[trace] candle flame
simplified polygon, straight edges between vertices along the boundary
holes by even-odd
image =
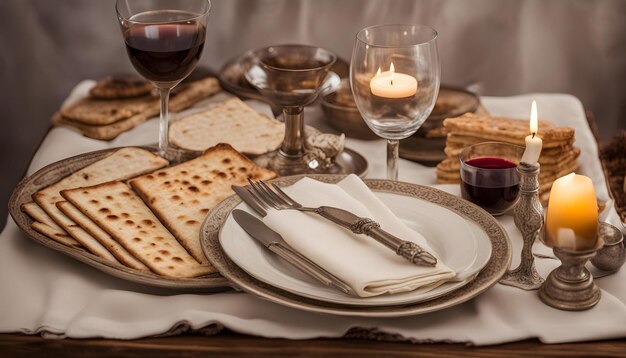
[[[381,68],[379,67],[376,73],[376,76],[379,76],[381,72]]]
[[[390,75],[391,85],[393,85],[394,74],[395,70],[393,63],[391,61],[390,70]]]
[[[538,130],[537,108],[536,101],[533,100],[531,108],[530,125],[530,131],[534,137]]]

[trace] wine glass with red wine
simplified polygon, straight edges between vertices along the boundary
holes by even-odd
[[[211,7],[210,0],[116,0],[116,10],[129,58],[137,72],[155,85],[159,91],[161,103],[159,135],[159,154],[167,158],[168,140],[168,104],[170,91],[194,70],[202,53],[205,39],[207,18]]]
[[[494,216],[502,215],[516,204],[519,196],[519,176],[516,169],[524,152],[524,148],[516,145],[499,142],[483,142],[465,148],[459,156],[460,162],[461,190],[462,197],[480,206]]]

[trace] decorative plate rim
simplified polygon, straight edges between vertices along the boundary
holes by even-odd
[[[219,231],[229,214],[241,201],[236,195],[231,196],[215,207],[209,214],[203,223],[200,232],[201,247],[209,260],[221,274],[244,291],[273,302],[295,308],[313,312],[346,316],[387,317],[422,314],[450,307],[472,299],[496,284],[509,268],[512,257],[512,246],[507,233],[500,223],[484,210],[469,202],[453,195],[431,187],[410,183],[380,179],[365,179],[364,181],[373,191],[406,195],[444,206],[468,220],[474,221],[486,232],[492,244],[492,254],[487,264],[471,282],[443,296],[426,301],[409,304],[390,306],[372,306],[368,307],[331,303],[303,297],[277,288],[257,280],[238,267],[223,251],[219,242]],[[333,184],[346,176],[341,175],[306,175],[314,179]],[[305,175],[276,178],[270,182],[280,185],[289,185],[294,183]]]
[[[244,250],[249,253],[250,247],[245,248],[240,246],[240,242],[228,250],[226,243],[231,242],[232,229],[239,225],[229,216],[220,227],[220,232],[218,236],[222,249],[231,260],[240,268],[254,278],[278,288],[300,296],[331,303],[336,303],[351,306],[395,306],[429,300],[446,294],[461,287],[471,281],[486,264],[491,257],[491,241],[482,228],[475,224],[471,225],[466,219],[451,211],[455,219],[461,221],[461,231],[456,230],[458,235],[447,238],[449,245],[454,246],[455,238],[467,230],[480,231],[481,235],[472,234],[470,240],[474,250],[474,255],[466,262],[461,272],[465,278],[459,281],[453,281],[438,287],[431,291],[421,293],[424,298],[416,297],[410,292],[397,295],[385,295],[387,302],[381,302],[381,296],[363,299],[345,296],[338,291],[328,289],[335,295],[341,295],[339,299],[332,297],[324,297],[315,286],[309,288],[305,288],[305,292],[298,292],[303,287],[296,283],[294,287],[284,282],[273,282],[270,276],[256,275],[256,265],[239,264],[248,260],[241,256],[234,257],[232,252]],[[447,212],[448,208],[409,196],[402,196],[397,193],[391,193],[392,197],[399,197],[411,199],[414,206],[426,205],[427,211],[434,207]],[[446,231],[445,224],[449,221],[442,215],[438,215],[438,230]],[[263,255],[274,256],[264,248],[258,247],[263,252],[254,251],[252,256]],[[420,213],[414,212],[407,217],[422,218],[422,215],[427,215],[422,208]],[[254,214],[254,210],[243,208],[241,204],[234,207]],[[226,227],[230,222],[230,231],[225,232]],[[279,270],[283,275],[290,276],[287,272]],[[433,216],[423,219],[426,221],[432,220]],[[250,241],[251,246],[259,246]],[[389,193],[376,192],[383,195]],[[225,234],[230,238],[225,239]],[[273,265],[267,265],[275,269]]]

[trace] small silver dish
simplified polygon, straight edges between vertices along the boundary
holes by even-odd
[[[344,78],[336,91],[325,94],[321,98],[321,105],[329,124],[338,131],[343,132],[346,136],[359,139],[370,140],[379,138],[375,133],[371,131],[363,119],[357,107],[352,94],[350,84],[348,78]]]
[[[624,247],[623,236],[620,230],[616,227],[607,223],[601,222],[599,225],[599,235],[604,241],[604,245],[591,260],[592,264],[599,269],[607,271],[618,271],[626,261],[626,251]]]

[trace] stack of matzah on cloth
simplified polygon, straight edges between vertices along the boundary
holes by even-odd
[[[447,138],[445,151],[447,158],[438,164],[436,170],[438,183],[460,183],[460,168],[459,155],[465,147],[482,142],[493,141],[503,142],[525,146],[525,138],[529,133],[529,121],[506,118],[499,118],[481,115],[465,114],[459,117],[444,119],[444,127],[447,133]],[[543,148],[539,160],[540,166],[540,198],[543,203],[547,203],[551,186],[557,178],[577,170],[580,166],[577,159],[580,154],[580,149],[574,146],[574,129],[566,127],[560,127],[544,120],[539,120],[538,136],[542,138]],[[492,153],[497,157],[499,153]]]
[[[129,82],[126,87],[119,81],[113,82],[108,79],[104,79],[98,83],[90,93],[90,97],[85,98],[67,107],[62,109],[53,116],[52,121],[53,125],[67,125],[77,128],[87,137],[103,140],[110,140],[140,124],[152,117],[158,115],[160,111],[159,98],[138,89],[145,89],[135,82]],[[181,111],[206,98],[220,91],[220,87],[217,79],[209,77],[204,79],[180,86],[171,96],[169,103],[169,111],[174,112]]]
[[[178,165],[162,169],[169,164],[166,160],[144,149],[132,147],[119,149],[107,157],[89,165],[34,194],[32,203],[23,204],[22,209],[35,220],[32,225],[33,229],[55,241],[71,247],[82,248],[110,263],[172,277],[197,277],[215,272],[200,248],[199,237],[200,226],[210,209],[232,193],[230,185],[245,185],[248,178],[269,179],[274,177],[275,173],[257,166],[227,144],[219,144],[196,158]],[[131,187],[124,181],[130,181]]]

